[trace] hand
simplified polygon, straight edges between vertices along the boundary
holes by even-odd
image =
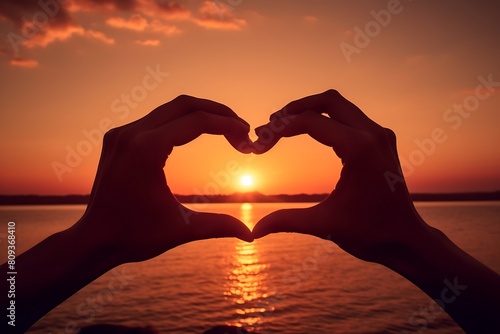
[[[167,184],[163,169],[166,160],[175,146],[184,145],[204,133],[224,135],[234,148],[251,147],[252,143],[248,137],[249,125],[235,114],[231,109],[219,103],[187,96],[180,96],[174,100],[159,107],[138,121],[109,131],[105,136],[102,154],[87,211],[81,223],[76,226],[92,239],[115,250],[116,256],[123,262],[146,260],[178,245],[196,240],[221,237],[236,237],[248,241],[253,241],[251,233],[242,222],[228,215],[205,213],[196,213],[181,205],[172,194]],[[95,239],[94,235],[99,235],[100,240]]]
[[[242,222],[228,215],[194,212],[181,205],[175,198],[168,187],[163,169],[166,159],[175,147],[189,142],[203,133],[224,135],[233,146],[248,154],[252,148],[252,143],[248,137],[249,125],[226,106],[210,101],[187,96],[179,97],[157,108],[145,117],[130,124],[111,130],[105,135],[101,157],[87,210],[79,221],[68,229],[52,235],[16,258],[16,269],[21,273],[16,280],[16,303],[23,306],[16,311],[16,327],[4,322],[0,326],[2,333],[23,332],[44,315],[74,293],[106,272],[123,263],[146,260],[177,246],[195,240],[220,237],[236,237],[248,241],[254,240],[251,232]],[[2,280],[0,286],[3,291],[8,291],[8,280]],[[3,272],[8,272],[6,263],[0,267]],[[8,303],[6,293],[2,301]]]
[[[319,142],[332,148],[342,161],[343,167],[340,178],[334,191],[322,202],[312,208],[283,210],[272,213],[259,221],[252,232],[256,238],[277,232],[299,232],[323,238],[330,238],[346,251],[359,258],[370,261],[383,261],[395,246],[414,237],[417,230],[429,227],[418,216],[414,208],[401,172],[397,155],[395,134],[390,130],[383,128],[371,120],[358,108],[340,95],[337,91],[330,90],[320,94],[311,96],[289,103],[280,111],[272,115],[269,123],[256,129],[257,135],[276,129],[273,139],[259,137],[255,145],[258,149],[257,153],[264,153],[277,143],[280,138],[308,134]]]
[[[393,132],[380,126],[371,120],[358,108],[335,91],[330,90],[321,94],[307,97],[290,103],[281,111],[272,115],[271,122],[256,130],[257,134],[268,134],[258,139],[255,145],[258,154],[267,151],[282,137],[288,137],[306,133],[321,143],[331,147],[342,160],[343,168],[335,190],[322,202],[310,208],[277,211],[261,219],[253,229],[255,239],[276,232],[298,232],[332,240],[349,253],[361,259],[382,264],[395,271],[411,281],[435,301],[468,333],[500,333],[500,323],[498,312],[500,305],[500,276],[459,248],[440,231],[427,225],[415,210],[402,175],[397,153],[395,136]],[[270,139],[269,134],[274,128],[274,136]]]

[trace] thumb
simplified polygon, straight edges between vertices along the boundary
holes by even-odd
[[[286,232],[294,232],[306,234],[316,235],[315,207],[310,208],[296,209],[286,209],[273,212],[259,220],[252,231],[254,238],[261,238],[271,233]]]
[[[190,224],[193,224],[190,228],[190,236],[192,240],[200,240],[214,238],[231,237],[235,237],[248,242],[252,242],[254,238],[249,228],[241,221],[229,215],[223,214],[194,212],[190,219]]]

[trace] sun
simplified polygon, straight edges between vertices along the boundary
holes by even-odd
[[[249,187],[253,185],[254,181],[252,177],[253,176],[247,175],[243,175],[240,180],[241,185],[245,187]]]

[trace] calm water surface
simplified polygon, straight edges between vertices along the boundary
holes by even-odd
[[[146,262],[124,265],[114,269],[77,293],[38,322],[28,333],[75,333],[74,326],[84,326],[97,323],[107,323],[136,326],[152,325],[163,333],[200,333],[215,326],[224,324],[242,326],[255,333],[463,333],[446,314],[440,312],[425,316],[419,315],[419,310],[431,307],[428,297],[406,280],[382,266],[363,262],[345,253],[331,242],[304,235],[290,234],[275,234],[249,244],[235,239],[205,240],[184,245]],[[417,209],[428,223],[440,229],[462,248],[500,273],[500,202],[454,203],[417,203]],[[0,207],[0,243],[2,264],[6,259],[6,221],[16,221],[18,251],[24,251],[53,233],[71,226],[83,214],[84,206],[22,206],[18,207]],[[269,204],[211,204],[206,210],[232,214],[252,226],[265,214],[286,207],[304,207],[312,204],[273,203]]]

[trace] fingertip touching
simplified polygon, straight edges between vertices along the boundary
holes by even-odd
[[[231,145],[237,150],[241,153],[246,154],[255,153],[254,144],[252,140],[248,136],[242,137],[238,137],[226,136],[226,138]]]
[[[255,129],[255,133],[258,138],[253,144],[254,154],[262,154],[268,151],[278,142],[281,137],[277,132],[272,130],[270,123],[260,126]]]
[[[254,239],[258,239],[268,235],[271,232],[266,231],[265,225],[261,223],[262,221],[261,219],[261,221],[257,223],[254,227],[252,231],[252,234]]]

